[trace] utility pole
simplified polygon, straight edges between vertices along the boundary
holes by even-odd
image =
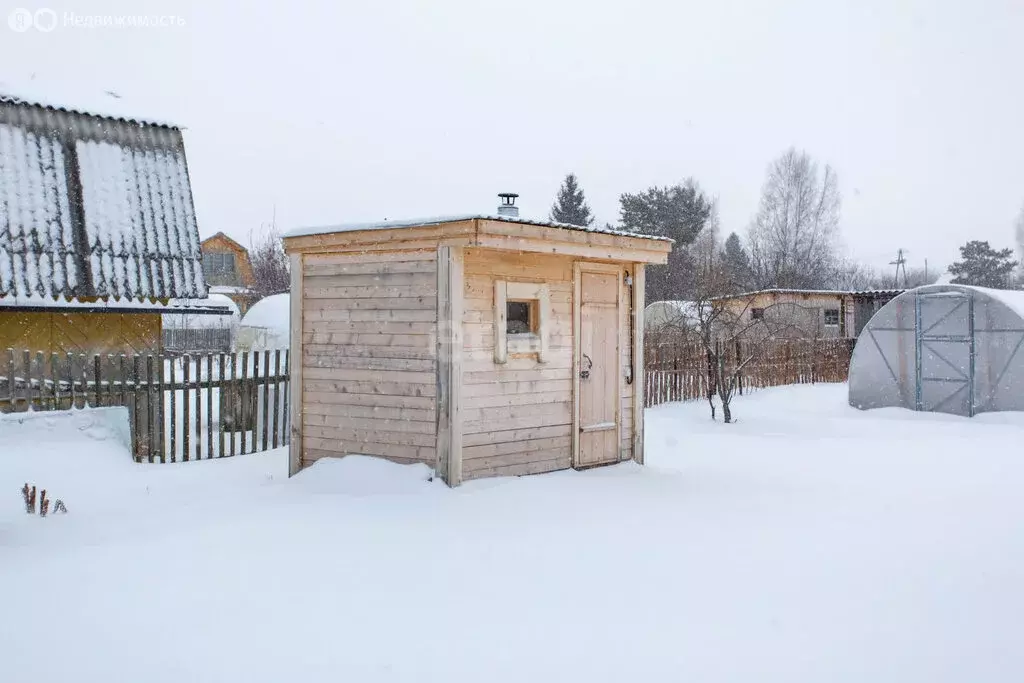
[[[895,265],[896,267],[894,282],[894,288],[899,288],[899,280],[901,268],[903,273],[904,289],[907,285],[906,263],[905,252],[901,247],[897,254],[896,260],[890,263],[890,265]]]

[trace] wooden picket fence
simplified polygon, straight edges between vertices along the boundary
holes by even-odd
[[[739,376],[738,392],[742,393],[762,388],[796,384],[846,381],[855,339],[790,339],[774,341],[764,345],[754,359],[745,366]],[[709,378],[707,354],[701,345],[690,342],[674,342],[663,338],[645,345],[645,402],[648,407],[667,402],[700,399],[707,397]],[[749,355],[748,342],[734,342],[728,347],[721,347],[726,356],[728,365],[732,367]]]
[[[171,462],[216,458],[267,450],[288,444],[289,352],[280,350],[189,356],[44,354],[40,352],[8,349],[0,370],[0,413],[61,410],[114,406],[128,408],[134,458],[140,462]]]

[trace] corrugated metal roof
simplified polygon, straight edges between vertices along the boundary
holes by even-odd
[[[36,298],[114,297],[134,300],[205,297],[207,289],[202,273],[198,232],[181,133],[176,129],[80,113],[0,99],[0,296],[17,299]]]
[[[48,98],[44,98],[27,92],[25,87],[10,87],[0,82],[0,103],[24,104],[49,110],[145,125],[179,129],[180,126],[156,117],[141,117],[127,110],[121,102],[120,96],[109,92],[87,97],[91,103],[74,105],[60,104]]]
[[[715,297],[717,299],[726,299],[748,297],[764,294],[828,295],[839,296],[849,295],[858,296],[896,296],[905,291],[902,289],[880,290],[824,290],[802,289],[772,288],[750,291],[737,294]]]
[[[387,221],[343,224],[293,229],[284,235],[288,238],[321,234],[386,229],[411,228],[478,219],[538,226],[646,239],[658,241],[675,242],[670,238],[643,234],[609,228],[590,226],[584,226],[548,221],[506,216],[479,214],[459,214],[453,215]]]

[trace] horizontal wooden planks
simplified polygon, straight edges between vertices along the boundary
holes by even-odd
[[[470,461],[474,463],[464,467],[464,480],[486,477],[505,476],[521,476],[551,472],[571,468],[571,457],[567,448],[565,453],[548,453],[548,458],[536,460],[517,457],[503,458],[493,461],[484,466],[478,461]]]
[[[366,406],[384,408],[410,408],[434,411],[434,396],[411,396],[376,393],[366,394],[334,391],[326,392],[311,391],[307,385],[303,400],[311,404],[330,405]]]
[[[540,254],[522,254],[467,248],[465,257],[463,389],[463,473],[465,478],[535,473],[567,468],[571,463],[572,319],[572,258]],[[496,280],[527,285],[545,284],[549,299],[547,331],[548,351],[542,364],[534,354],[509,355],[505,363],[494,363],[494,284]]]
[[[303,283],[303,429],[306,436],[305,463],[321,457],[360,454],[379,456],[399,462],[434,462],[436,450],[436,250],[413,252],[315,253],[306,254]]]

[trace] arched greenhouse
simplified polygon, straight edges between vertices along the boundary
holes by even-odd
[[[967,416],[990,411],[1024,410],[1024,292],[986,289],[959,285],[932,285],[908,291],[891,300],[870,319],[858,339],[849,370],[849,403],[856,408],[902,407],[914,410],[948,413]]]

